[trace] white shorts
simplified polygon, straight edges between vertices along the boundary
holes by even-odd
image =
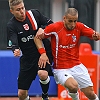
[[[54,77],[56,81],[57,84],[60,84],[64,86],[65,81],[70,77],[72,77],[78,82],[80,90],[81,88],[85,88],[89,86],[93,86],[93,84],[91,80],[90,76],[86,67],[82,64],[79,65],[77,65],[72,68],[66,69],[53,69]]]

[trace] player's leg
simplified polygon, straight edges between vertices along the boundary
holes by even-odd
[[[82,64],[81,64],[77,66],[76,65],[76,69],[73,69],[74,73],[77,73],[73,75],[74,77],[77,81],[79,85],[81,90],[89,100],[99,100],[97,96],[94,92],[93,88],[93,84],[91,80],[90,76],[86,67]]]
[[[45,100],[49,100],[48,96],[48,92],[50,80],[49,74],[51,71],[52,75],[53,75],[50,64],[46,64],[46,67],[41,69],[42,68],[39,68],[38,73],[40,79],[40,83],[42,90],[43,94],[42,92],[42,99]]]
[[[30,62],[33,58],[25,57],[22,56],[20,59],[20,70],[18,78],[18,96],[19,100],[30,100],[28,93],[29,88],[33,80],[35,80],[35,79],[37,75],[38,68],[37,67],[37,63],[33,64],[34,63]]]
[[[29,96],[28,95],[28,91],[26,90],[18,89],[18,94],[19,100],[30,100]]]
[[[79,99],[78,88],[78,84],[76,80],[72,77],[67,76],[69,77],[68,78],[65,83],[64,86],[64,87],[68,89],[68,93],[72,98],[72,100],[81,100]]]
[[[92,86],[88,86],[90,87],[82,88],[81,90],[85,95],[88,99],[89,97],[89,100],[99,100],[98,96],[95,94]]]
[[[38,74],[40,78],[40,83],[42,90],[42,100],[49,100],[48,96],[48,92],[50,81],[50,77],[48,76],[53,76],[52,70],[52,66],[51,65],[47,63],[45,68],[42,69],[40,68],[39,67]],[[51,50],[50,48],[50,52],[48,49],[47,55],[51,64],[52,64],[53,60]]]
[[[51,69],[51,68],[50,64],[46,64],[46,68],[41,68],[43,69],[39,68],[38,73],[40,79],[40,83],[42,90],[42,99],[45,100],[49,100],[48,96],[48,92],[50,81],[49,72]]]
[[[22,72],[19,74],[19,77],[18,77],[18,97],[19,97],[19,100],[30,100],[29,95],[28,95],[28,90],[29,90],[30,85],[31,85],[32,81],[34,80],[37,74],[37,73],[35,73],[35,71],[34,71],[31,68],[30,71],[29,70],[22,73]],[[32,74],[33,72],[34,74]],[[28,71],[29,71],[29,72]],[[27,72],[27,73],[26,73]],[[31,73],[31,74],[30,73]]]
[[[39,79],[42,90],[42,96],[43,100],[48,100],[49,99],[48,96],[48,92],[50,80],[50,77],[48,76],[48,72],[43,70],[39,70],[38,73],[40,79]],[[41,75],[41,73],[42,73],[42,74]]]
[[[55,79],[57,84],[60,84],[64,86],[69,92],[68,92],[70,96],[71,96],[73,100],[79,100],[79,96],[77,90],[78,92],[78,83],[77,82],[69,72],[69,70],[63,69],[57,70],[59,69],[55,69],[53,70]]]

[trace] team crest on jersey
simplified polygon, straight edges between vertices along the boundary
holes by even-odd
[[[9,39],[8,46],[12,46],[12,41],[10,40]]]
[[[25,30],[29,30],[29,26],[30,25],[27,24],[23,25],[23,26]]]
[[[72,36],[73,42],[77,41],[76,40],[76,36]]]

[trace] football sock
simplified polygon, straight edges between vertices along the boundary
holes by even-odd
[[[94,100],[99,100],[98,96],[95,94],[96,95],[96,99]]]
[[[50,80],[50,79],[49,75],[48,78],[45,80],[40,80],[40,84],[42,89],[43,94],[47,94],[48,92]]]
[[[28,96],[23,100],[30,100],[29,96]]]
[[[42,92],[42,98],[48,100],[48,92],[47,94],[43,94]]]
[[[77,93],[69,93],[68,91],[68,93],[72,98],[72,100],[80,100],[79,97],[78,91]]]

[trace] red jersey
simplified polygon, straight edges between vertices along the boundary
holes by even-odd
[[[64,23],[62,22],[57,22],[52,24],[51,24],[46,27],[44,31],[45,33],[45,38],[51,37],[51,43],[52,51],[54,62],[54,68],[57,69],[65,69],[70,68],[81,63],[79,59],[79,46],[80,36],[86,36],[90,38],[91,39],[92,39],[92,35],[94,32],[94,30],[88,27],[82,23],[78,22],[76,24],[75,28],[72,30],[68,30],[64,27]]]

